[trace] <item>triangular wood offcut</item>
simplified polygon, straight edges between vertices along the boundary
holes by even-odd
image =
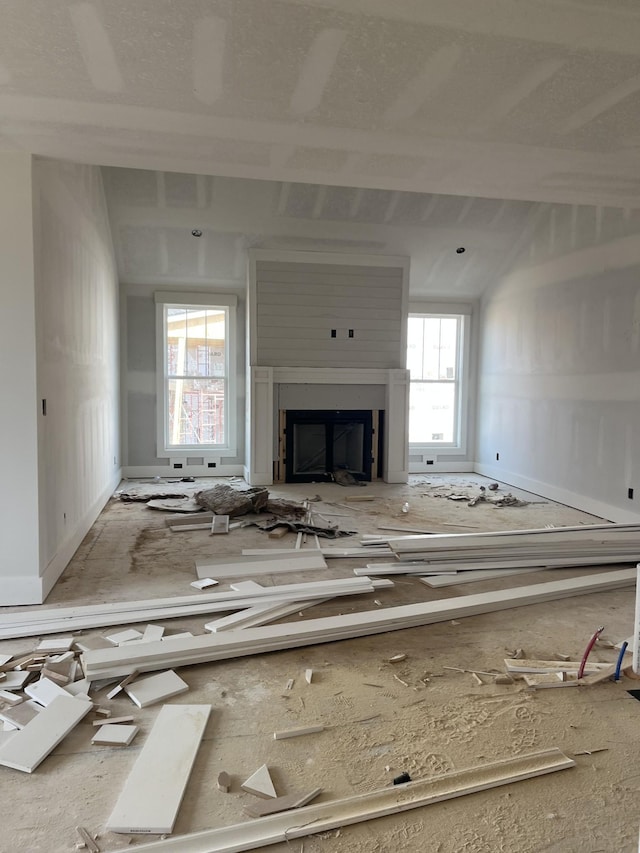
[[[267,765],[263,765],[241,785],[242,790],[262,798],[276,798],[277,794],[270,775]]]

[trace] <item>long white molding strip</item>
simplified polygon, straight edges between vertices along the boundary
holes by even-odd
[[[437,588],[444,587],[472,582],[477,582],[505,577],[506,576],[546,571],[546,568],[536,567],[531,568],[503,569],[480,571],[458,572],[454,577],[444,576],[422,576],[418,577],[419,581],[432,588]]]
[[[57,621],[78,616],[93,615],[107,615],[113,612],[136,612],[140,610],[155,609],[164,609],[170,607],[179,607],[218,601],[223,595],[230,599],[234,599],[234,592],[226,593],[215,592],[194,595],[176,596],[165,598],[118,602],[94,605],[85,605],[61,608],[33,608],[3,615],[2,624],[12,624],[21,625],[29,623],[36,624],[43,622]],[[316,568],[326,568],[325,562]],[[271,590],[275,587],[264,588]]]
[[[495,563],[519,561],[531,563],[548,564],[555,561],[559,564],[576,560],[605,561],[612,559],[622,563],[635,559],[640,552],[640,540],[636,546],[628,545],[623,548],[613,546],[602,549],[595,545],[573,546],[562,548],[537,548],[519,549],[511,548],[502,550],[488,549],[484,551],[476,549],[467,551],[461,550],[452,550],[436,553],[422,551],[396,555],[400,562],[415,562],[416,558],[438,566],[444,566],[462,563],[486,562]]]
[[[516,560],[506,560],[489,557],[476,562],[455,558],[447,562],[434,561],[406,562],[401,560],[394,563],[378,565],[368,564],[366,568],[356,568],[353,573],[357,576],[420,575],[429,574],[444,574],[465,571],[463,572],[485,571],[489,569],[498,571],[514,569],[535,568],[573,568],[578,567],[612,565],[637,561],[640,548],[634,557],[626,560],[618,555],[612,556],[592,556],[548,558],[538,556]]]
[[[367,593],[379,588],[378,583],[366,578],[353,578],[264,587],[262,592],[255,592],[248,596],[234,592],[220,593],[195,598],[197,603],[182,607],[150,608],[132,611],[91,614],[91,606],[87,607],[88,615],[65,618],[62,622],[56,621],[8,625],[0,627],[0,639],[26,637],[38,634],[54,633],[71,628],[75,630],[118,624],[135,623],[224,611],[243,609],[263,603],[285,602],[295,600],[325,599],[329,597]],[[354,580],[364,582],[359,586],[353,584]],[[201,604],[201,598],[209,599]]]
[[[219,580],[231,578],[244,578],[300,571],[308,571],[328,568],[326,562],[320,551],[315,550],[309,553],[297,551],[290,549],[282,554],[279,550],[275,553],[267,551],[259,556],[247,556],[243,550],[243,556],[221,560],[196,559],[196,572],[199,578],[204,578],[212,576]]]
[[[311,601],[304,601],[282,604],[262,604],[209,622],[204,625],[205,630],[214,633],[251,627],[256,627],[296,613],[331,599],[320,599]]]
[[[551,529],[545,534],[539,532],[534,534],[519,534],[513,537],[502,534],[458,534],[396,539],[389,539],[389,545],[396,553],[415,552],[424,550],[435,551],[442,550],[499,547],[504,549],[511,548],[517,549],[530,545],[537,547],[546,547],[568,545],[580,545],[586,543],[594,543],[601,545],[620,543],[637,543],[640,538],[640,530],[620,530],[610,533],[603,531],[593,531],[588,534],[564,533]]]
[[[141,833],[171,833],[211,710],[211,705],[163,705],[130,773],[106,826],[108,831],[134,834]]]
[[[40,764],[93,707],[92,703],[70,696],[59,696],[0,747],[0,764],[23,772],[32,773]]]
[[[156,850],[165,853],[241,853],[273,844],[292,840],[373,819],[403,812],[451,799],[575,767],[575,763],[556,748],[445,774],[429,779],[415,781],[337,800],[311,805],[231,826],[208,830],[135,847],[137,853],[151,853]]]
[[[293,553],[309,553],[320,554],[324,559],[343,558],[355,558],[364,557],[368,559],[374,557],[389,557],[394,556],[394,552],[389,548],[354,547],[342,549],[335,547],[318,549],[306,551],[296,551],[292,548],[286,549],[243,549],[243,555],[257,557],[262,557],[272,554],[278,554],[282,556]],[[268,570],[263,568],[263,574],[276,573],[276,570]]]
[[[416,540],[431,541],[449,539],[449,540],[486,539],[497,537],[516,537],[542,534],[546,537],[560,538],[588,535],[595,533],[604,536],[614,536],[618,533],[625,532],[631,532],[640,533],[640,523],[604,523],[600,524],[545,528],[535,528],[511,530],[459,533],[418,534],[391,538],[398,540]],[[378,528],[386,531],[391,528]]]
[[[133,670],[148,671],[250,655],[328,642],[413,627],[589,593],[606,591],[636,584],[636,569],[629,569],[543,583],[428,602],[386,608],[290,623],[246,629],[242,631],[196,637],[90,651],[83,653],[84,675],[93,680],[130,674]]]

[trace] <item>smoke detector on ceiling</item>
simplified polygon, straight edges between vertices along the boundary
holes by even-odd
[[[459,247],[455,250],[457,254],[461,254],[465,253],[466,250],[465,247]]]
[[[201,237],[203,233],[201,229],[195,228],[191,231],[192,236],[197,237]]]

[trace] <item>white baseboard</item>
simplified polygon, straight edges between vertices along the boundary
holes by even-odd
[[[30,576],[9,576],[0,578],[0,605],[4,606],[41,604],[43,602],[42,591],[42,578],[36,575]]]
[[[269,477],[264,475],[258,475],[258,474],[251,476],[248,470],[244,469],[243,475],[246,482],[249,486],[269,486],[273,485],[273,477]]]
[[[409,463],[409,474],[428,473],[474,473],[474,466],[472,462],[449,462],[443,460],[432,464],[420,463]]]
[[[400,471],[388,471],[384,472],[383,479],[384,482],[392,484],[406,484],[408,481],[408,474],[406,470]]]
[[[601,501],[560,488],[553,485],[522,476],[502,469],[497,466],[475,463],[473,470],[477,473],[535,494],[616,523],[631,523],[640,521],[640,513],[622,509]]]
[[[117,488],[122,478],[122,471],[118,470],[107,487],[79,522],[61,546],[56,554],[46,567],[40,578],[40,603],[44,602],[46,598],[70,561],[86,535]]]
[[[185,464],[184,468],[174,469],[168,466],[125,466],[122,470],[122,478],[127,479],[146,479],[158,476],[167,479],[180,478],[184,476],[207,477],[216,477],[243,476],[245,468],[241,465],[219,465],[211,469],[204,466],[189,466]]]

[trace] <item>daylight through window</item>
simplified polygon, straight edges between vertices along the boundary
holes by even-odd
[[[232,445],[233,377],[230,370],[233,328],[235,313],[235,297],[219,297],[220,305],[213,296],[207,295],[202,304],[192,303],[180,295],[158,293],[155,298],[158,305],[158,332],[159,336],[158,365],[162,386],[159,390],[159,453],[178,454],[193,450],[230,449]]]
[[[461,317],[424,315],[409,317],[408,325],[407,367],[410,373],[409,443],[416,445],[426,445],[453,446],[459,443],[459,405]]]

